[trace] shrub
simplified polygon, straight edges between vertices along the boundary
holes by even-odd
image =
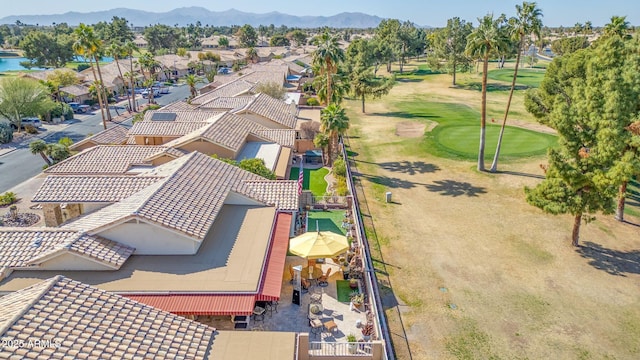
[[[320,104],[316,97],[312,97],[308,99],[307,100],[307,105],[312,106],[318,106]]]
[[[13,131],[9,123],[0,123],[0,143],[4,144],[7,143],[11,142],[13,139]]]
[[[25,128],[26,133],[31,134],[38,134],[38,130],[32,125],[27,125],[23,128]]]
[[[346,178],[342,177],[337,177],[336,180],[335,191],[337,196],[347,196],[349,193],[346,181]]]
[[[83,64],[78,64],[77,67],[77,71],[80,72],[86,69],[87,69],[91,67],[87,64],[81,63]]]
[[[339,158],[334,161],[332,169],[333,169],[334,174],[341,177],[345,177],[346,175],[346,165],[343,159]]]
[[[11,192],[7,192],[1,195],[0,196],[0,205],[4,206],[7,205],[13,204],[17,199],[15,193]]]
[[[58,103],[51,112],[51,117],[54,118],[59,118],[64,116],[66,120],[67,119],[72,119],[74,115],[73,109],[67,104],[65,103]]]

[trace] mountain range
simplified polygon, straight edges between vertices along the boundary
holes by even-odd
[[[144,26],[158,24],[185,26],[200,21],[202,25],[221,26],[240,25],[249,24],[253,26],[274,24],[276,26],[285,25],[289,27],[314,28],[326,26],[336,28],[364,28],[377,27],[383,18],[358,12],[345,12],[330,16],[297,16],[276,12],[272,12],[261,14],[244,12],[233,9],[222,11],[213,11],[200,7],[184,7],[165,12],[153,12],[122,8],[100,11],[83,13],[77,12],[68,12],[63,14],[41,15],[11,15],[0,19],[0,24],[14,24],[19,21],[25,24],[42,25],[65,22],[71,26],[79,25],[79,23],[94,24],[101,21],[109,21],[115,16],[125,18],[134,26]]]

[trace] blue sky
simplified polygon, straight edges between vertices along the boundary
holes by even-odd
[[[11,15],[52,14],[74,11],[84,12],[104,10],[120,7],[132,8],[159,12],[186,6],[200,6],[211,10],[220,11],[234,8],[243,11],[261,13],[276,11],[296,15],[332,15],[342,12],[361,12],[386,18],[397,18],[403,20],[410,20],[420,25],[443,26],[448,18],[458,16],[469,21],[473,21],[489,12],[513,15],[515,11],[514,5],[523,1],[499,0],[370,0],[338,0],[302,1],[296,2],[289,0],[245,0],[223,1],[201,0],[110,0],[104,1],[70,0],[55,1],[49,0],[4,0],[0,12],[0,17]],[[596,27],[606,24],[612,15],[627,15],[627,20],[633,25],[640,25],[640,2],[633,0],[537,0],[538,5],[543,11],[545,24],[551,26],[571,26],[578,22],[583,23],[589,19]]]

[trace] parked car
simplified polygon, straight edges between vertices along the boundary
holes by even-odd
[[[157,89],[152,89],[154,98],[155,97],[159,97],[160,95],[160,91]],[[142,96],[146,98],[149,94],[149,90],[147,89],[145,89],[141,94]]]
[[[35,117],[29,117],[27,118],[23,118],[22,121],[21,125],[22,129],[29,125],[33,126],[36,128],[38,128],[42,126],[42,124],[39,118]],[[17,131],[17,126],[13,123],[11,122],[7,119],[0,119],[0,122],[5,123],[9,123],[11,128],[15,131],[16,129]]]
[[[67,104],[73,109],[74,113],[82,114],[80,113],[86,113],[90,110],[90,106],[86,105],[82,105],[78,103],[74,102],[70,103]]]

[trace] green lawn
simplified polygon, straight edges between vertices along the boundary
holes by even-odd
[[[544,77],[545,73],[543,70],[533,69],[528,69],[519,69],[516,84],[525,86],[530,87],[538,87],[540,83]],[[514,69],[496,69],[488,71],[488,78],[494,80],[506,82],[510,84],[513,78]]]
[[[396,103],[398,114],[413,120],[429,120],[439,123],[431,132],[427,132],[423,138],[411,139],[404,139],[403,144],[408,151],[415,151],[416,145],[424,151],[442,157],[466,159],[473,159],[477,158],[479,142],[479,122],[480,114],[471,108],[461,104],[431,102],[415,99],[417,100]],[[545,154],[547,149],[555,145],[557,140],[555,136],[536,132],[516,127],[506,127],[501,152],[501,159],[511,159]],[[494,152],[500,127],[498,123],[493,124],[489,121],[487,125],[485,159],[491,160]]]
[[[308,226],[307,231],[317,231],[316,222],[321,232],[322,231],[329,231],[340,234],[346,235],[346,230],[341,227],[344,216],[345,210],[334,210],[332,211],[307,211],[308,221]]]
[[[325,168],[315,169],[310,169],[304,168],[303,190],[311,190],[314,196],[322,196],[326,193],[327,185],[328,185],[324,178],[329,172],[329,170]],[[290,173],[289,180],[298,180],[299,169],[298,167],[292,167]]]

